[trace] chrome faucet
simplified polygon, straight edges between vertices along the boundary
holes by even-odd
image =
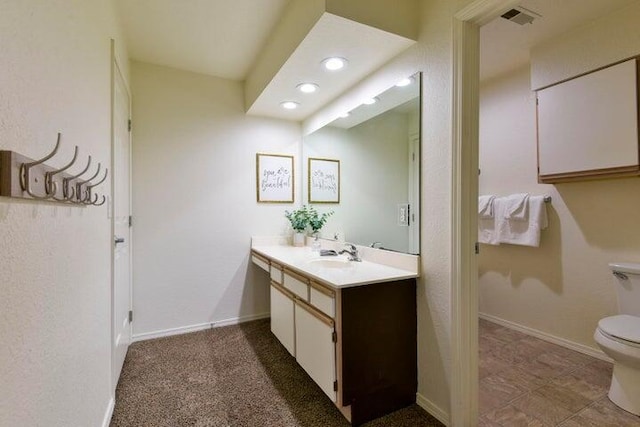
[[[348,249],[344,249],[339,252],[339,254],[343,254],[345,253],[349,254],[349,261],[353,261],[360,262],[362,261],[360,257],[359,256],[357,248],[354,244],[350,243],[345,243],[345,247],[349,248]]]

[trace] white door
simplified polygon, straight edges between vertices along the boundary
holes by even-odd
[[[112,297],[113,321],[113,343],[112,384],[114,390],[117,384],[131,338],[131,323],[130,319],[131,301],[131,269],[130,196],[130,100],[127,88],[118,66],[114,60],[113,83],[113,162],[112,166],[113,174],[113,232],[114,236],[113,255],[113,293]]]

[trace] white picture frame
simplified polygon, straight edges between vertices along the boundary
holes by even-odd
[[[256,194],[258,203],[294,203],[295,178],[294,171],[294,156],[288,155],[256,153]]]

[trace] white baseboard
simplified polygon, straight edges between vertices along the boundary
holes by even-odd
[[[102,427],[109,427],[112,418],[115,405],[115,398],[116,397],[112,396],[109,401],[108,404],[103,420],[102,425]]]
[[[179,327],[136,334],[132,335],[132,342],[135,342],[181,334],[193,332],[225,326],[233,325],[250,321],[262,319],[270,317],[270,313],[262,313],[260,314],[250,315],[226,319],[217,321]]]
[[[431,401],[419,393],[416,393],[416,404],[422,408],[434,417],[439,421],[446,426],[449,426],[449,414],[441,408]]]
[[[601,351],[588,346],[565,339],[531,328],[487,314],[479,313],[480,318],[500,325],[546,341],[581,353],[602,360],[613,363],[613,361]]]

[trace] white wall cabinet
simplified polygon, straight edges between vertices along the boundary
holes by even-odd
[[[538,157],[538,174],[540,183],[556,183],[592,179],[639,175],[638,112],[638,86],[637,59],[632,59],[537,91]]]

